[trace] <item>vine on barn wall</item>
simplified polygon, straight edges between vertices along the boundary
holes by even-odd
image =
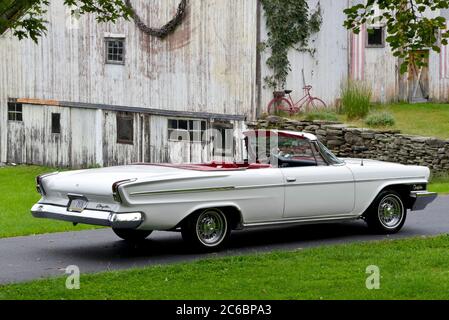
[[[308,5],[307,0],[260,0],[265,13],[266,20],[266,24],[268,31],[268,40],[262,43],[260,49],[264,50],[269,47],[271,54],[266,62],[267,66],[272,70],[272,75],[265,77],[266,86],[275,90],[284,88],[287,77],[291,70],[291,64],[288,57],[289,49],[295,49],[301,52],[308,52],[313,54],[314,50],[309,48],[308,45],[311,35],[319,31],[322,23],[320,4],[318,3],[317,9],[311,12]]]

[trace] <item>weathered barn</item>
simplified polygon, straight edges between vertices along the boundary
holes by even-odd
[[[207,161],[216,157],[242,156],[242,144],[238,136],[246,120],[252,120],[265,111],[268,103],[272,98],[272,90],[265,88],[263,80],[270,71],[266,66],[267,53],[258,52],[258,43],[267,37],[263,11],[259,0],[189,0],[186,18],[175,32],[163,40],[146,35],[131,21],[120,20],[117,24],[99,24],[91,14],[77,19],[70,16],[70,10],[63,6],[63,0],[53,0],[48,10],[49,32],[36,44],[29,40],[19,41],[7,30],[0,37],[0,162],[30,163],[57,166],[82,167],[96,165],[112,165],[135,162]],[[447,100],[449,84],[448,59],[446,49],[441,55],[431,54],[428,68],[415,79],[405,80],[399,76],[397,60],[392,57],[385,43],[385,31],[382,26],[367,26],[376,29],[373,36],[365,31],[357,37],[343,28],[344,10],[352,1],[321,1],[323,21],[320,32],[313,36],[311,44],[316,50],[314,55],[291,51],[292,71],[287,82],[298,98],[305,83],[313,86],[313,93],[332,105],[338,99],[342,82],[349,78],[364,80],[373,87],[374,98],[378,101],[391,101],[417,94],[415,80],[419,79],[421,96],[436,100]],[[164,25],[173,15],[180,0],[131,0],[143,21],[153,26]],[[231,129],[235,132],[225,145],[214,140],[214,132],[224,132]],[[309,0],[310,8],[316,8],[319,0]],[[190,139],[179,139],[179,134]],[[205,133],[206,139],[198,138]]]
[[[349,34],[349,78],[365,82],[371,87],[374,101],[384,103],[396,101],[422,102],[427,101],[447,102],[449,98],[449,75],[447,66],[449,62],[448,46],[442,46],[441,52],[437,53],[431,50],[424,50],[428,55],[427,67],[421,68],[411,67],[406,75],[400,73],[400,60],[392,55],[390,47],[386,41],[386,31],[385,24],[375,19],[376,23],[369,23],[363,27],[359,35]],[[449,19],[449,10],[439,10],[433,13],[423,13],[428,16],[439,15]]]
[[[0,161],[77,167],[95,165],[111,165],[134,162],[205,161],[218,154],[232,156],[240,150],[219,150],[197,137],[210,128],[218,130],[242,129],[245,118],[255,118],[255,82],[256,58],[254,51],[257,31],[256,24],[247,22],[256,20],[257,11],[256,2],[235,0],[201,1],[191,0],[186,19],[173,35],[162,41],[141,32],[132,21],[120,21],[116,24],[98,24],[93,16],[85,16],[78,21],[74,20],[61,0],[51,1],[48,14],[49,32],[37,45],[30,41],[19,41],[7,31],[0,40],[0,111]],[[134,1],[135,10],[145,19],[155,25],[163,25],[171,18],[180,0],[158,0],[154,1]],[[193,138],[188,142],[168,135],[178,129]]]

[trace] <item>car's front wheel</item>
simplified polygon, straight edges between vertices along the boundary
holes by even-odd
[[[390,190],[386,190],[379,194],[365,214],[366,221],[370,229],[378,233],[393,234],[399,232],[405,223],[407,212],[401,197],[397,192]]]
[[[114,233],[123,240],[131,242],[137,242],[145,240],[152,232],[152,231],[139,230],[129,229],[117,229],[113,228]]]
[[[230,236],[230,230],[228,220],[225,214],[220,209],[206,209],[196,213],[187,218],[181,229],[183,239],[191,245],[198,249],[206,251],[217,251],[224,247]]]

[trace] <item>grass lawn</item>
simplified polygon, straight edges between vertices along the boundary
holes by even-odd
[[[203,260],[197,262],[162,266],[155,266],[141,269],[85,275],[80,275],[81,290],[66,290],[64,277],[12,285],[0,286],[0,299],[206,299],[449,299],[449,235],[437,237],[353,244],[284,252]],[[367,277],[366,268],[373,265],[378,266],[380,270],[380,290],[368,290],[365,285]]]
[[[54,221],[45,219],[37,219],[32,217],[30,211],[31,207],[40,199],[40,195],[36,192],[35,183],[35,177],[40,174],[56,171],[55,169],[36,166],[23,166],[9,167],[0,167],[0,237],[8,237],[64,231],[71,231],[84,229],[93,227],[81,226],[74,227],[71,223]]]
[[[401,133],[417,135],[438,137],[444,139],[449,139],[449,104],[433,104],[431,103],[415,104],[397,103],[399,104],[385,105],[374,105],[372,111],[388,111],[394,115],[396,122],[395,127],[389,127],[389,129],[397,129],[403,131]],[[347,121],[346,116],[344,115],[339,115],[339,120],[359,127],[367,127],[363,120]]]
[[[429,186],[429,191],[441,193],[439,194],[449,194],[449,175],[447,176],[440,176],[432,178],[431,184]]]

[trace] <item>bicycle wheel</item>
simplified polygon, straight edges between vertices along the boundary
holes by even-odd
[[[318,98],[314,97],[312,98],[311,98],[307,104],[306,109],[307,112],[317,112],[325,110],[327,107],[326,103],[322,100]]]
[[[291,114],[292,107],[291,103],[288,99],[284,98],[275,98],[269,103],[268,108],[268,113],[271,115],[282,115],[285,113]]]

